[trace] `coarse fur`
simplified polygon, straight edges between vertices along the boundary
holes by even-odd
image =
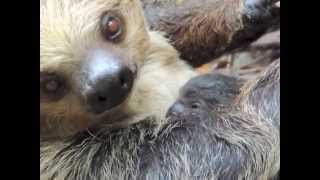
[[[266,71],[262,73],[259,77],[252,80],[244,86],[241,94],[236,101],[239,103],[243,110],[250,114],[257,113],[259,117],[261,117],[266,121],[267,121],[280,130],[280,110],[279,112],[280,106],[280,59],[277,59],[268,67]]]
[[[102,121],[108,121],[109,127],[120,126],[135,123],[139,121],[150,117],[156,120],[156,124],[161,124],[168,107],[173,103],[177,96],[179,88],[196,73],[182,61],[180,60],[177,52],[159,32],[152,32],[147,29],[141,7],[140,2],[136,0],[125,0],[121,1],[115,0],[40,0],[40,16],[40,73],[55,73],[65,77],[69,83],[69,93],[62,99],[58,101],[47,102],[40,101],[40,110],[41,114],[40,127],[42,137],[64,137],[72,135]],[[86,57],[96,46],[110,53],[117,53],[117,55],[125,57],[126,63],[129,67],[137,72],[137,76],[132,90],[129,97],[119,106],[113,109],[101,118],[96,116],[88,111],[85,106],[85,100],[80,98],[79,85],[83,80],[88,72],[82,68],[87,61]],[[123,16],[125,23],[126,33],[123,41],[116,44],[105,42],[99,33],[98,22],[100,17],[104,12],[109,10],[116,11]]]
[[[205,144],[212,147],[210,154],[212,159],[207,159],[206,163],[211,162],[213,165],[210,170],[219,179],[276,179],[280,177],[280,59],[273,63],[258,77],[245,83],[242,87],[238,85],[244,84],[242,80],[218,74],[209,74],[196,77],[190,80],[183,88],[180,97],[169,112],[168,116],[172,116],[171,120],[175,120],[181,123],[181,127],[187,129],[199,137],[191,137],[191,132],[189,141],[195,140],[193,143],[198,150]],[[201,138],[200,132],[206,132],[201,135],[207,134],[209,138]],[[183,134],[177,137],[183,138],[187,135]]]
[[[236,111],[217,113],[217,121],[212,121],[213,116],[204,113],[211,113],[208,107],[190,114],[190,122],[182,118],[165,118],[166,112],[179,95],[178,90],[195,74],[192,69],[180,60],[177,52],[163,37],[160,33],[149,31],[146,26],[139,0],[40,0],[40,73],[47,72],[61,74],[68,79],[70,91],[63,99],[54,102],[40,101],[41,130],[40,147],[40,179],[76,179],[80,180],[127,179],[218,179],[230,177],[229,160],[230,156],[234,167],[243,168],[247,161],[237,155],[241,152],[267,154],[277,142],[272,126],[261,121],[254,122],[249,120],[258,118],[254,115],[249,114],[243,115],[242,111]],[[77,83],[82,81],[78,74],[89,73],[80,71],[90,49],[97,46],[105,50],[114,52],[127,57],[125,62],[132,69],[137,68],[137,76],[130,96],[119,106],[109,112],[102,118],[97,118],[83,107],[84,102],[79,97],[77,89]],[[117,44],[112,44],[102,41],[97,29],[97,22],[102,13],[108,10],[113,10],[121,13],[126,23],[126,32],[124,40]],[[257,156],[253,154],[250,159],[256,163],[247,165],[253,170],[237,173],[248,179],[264,179],[273,173],[266,171],[271,165],[268,160],[277,157],[267,156]],[[249,139],[245,139],[239,132],[252,133]],[[223,143],[227,140],[227,149],[220,151]],[[221,152],[223,156],[215,156],[214,152]],[[218,144],[207,143],[212,140]],[[238,132],[238,126],[244,130]],[[51,138],[47,138],[47,132]],[[228,127],[221,131],[224,126]]]
[[[168,114],[169,120],[160,130],[145,120],[125,128],[106,130],[100,127],[87,133],[82,133],[68,140],[41,144],[41,179],[48,179],[138,179],[146,179],[150,180],[159,179],[217,179],[225,180],[254,179],[265,180],[274,178],[279,171],[280,159],[280,141],[279,136],[280,130],[266,119],[264,115],[253,112],[246,112],[242,106],[248,103],[239,99],[246,98],[241,96],[255,96],[258,100],[262,100],[260,94],[266,94],[262,91],[255,92],[258,88],[251,87],[264,87],[278,82],[279,71],[268,71],[265,75],[256,80],[245,84],[246,89],[241,88],[243,82],[236,80],[232,82],[224,82],[227,78],[217,75],[202,77],[197,77],[185,85],[181,92],[181,96],[176,103],[183,103],[185,109],[177,114]],[[278,94],[278,86],[274,88],[265,90]],[[208,80],[214,80],[217,82],[208,86],[206,85]],[[221,95],[208,93],[210,90],[215,93],[222,90]],[[266,101],[273,101],[277,99],[268,97]],[[224,97],[223,101],[211,100],[216,98],[220,99]],[[270,109],[270,110],[278,113],[279,109]],[[191,86],[199,87],[196,92]],[[230,86],[235,88],[231,91],[227,90]],[[201,87],[205,89],[205,93],[201,93]],[[197,107],[191,106],[197,102]],[[242,94],[239,90],[247,92]],[[263,81],[267,78],[271,81]],[[233,104],[232,100],[238,102]]]
[[[243,48],[258,38],[270,28],[279,27],[280,23],[280,17],[279,8],[273,8],[275,0],[186,0],[142,0],[143,7],[150,25],[152,29],[163,31],[177,50],[181,53],[181,57],[193,66],[197,67],[237,48]]]

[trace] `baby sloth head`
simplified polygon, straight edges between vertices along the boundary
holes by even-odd
[[[240,93],[240,89],[243,85],[244,81],[235,77],[227,76],[220,74],[212,73],[214,74],[206,74],[197,76],[188,81],[180,90],[180,95],[177,101],[172,105],[167,114],[167,117],[171,117],[176,116],[183,119],[185,117],[187,118],[199,114],[205,114],[209,112],[214,108],[220,105],[225,105],[233,101],[236,96]]]
[[[102,119],[110,121],[117,121],[124,114],[118,113],[126,102],[132,91],[137,74],[146,57],[145,50],[149,45],[149,38],[139,0],[40,0],[40,7],[40,103],[40,128],[41,138],[70,135],[85,129]]]

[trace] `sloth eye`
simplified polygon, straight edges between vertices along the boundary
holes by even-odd
[[[123,33],[123,27],[122,22],[119,16],[118,16],[114,13],[110,12],[106,12],[101,18],[101,32],[103,36],[106,40],[115,42],[120,40],[121,36]]]
[[[55,101],[63,97],[63,96],[65,92],[65,86],[63,81],[62,78],[56,75],[52,74],[41,74],[40,72],[40,100],[43,101]]]
[[[200,103],[198,102],[192,102],[191,104],[191,108],[194,109],[198,109],[200,107]]]

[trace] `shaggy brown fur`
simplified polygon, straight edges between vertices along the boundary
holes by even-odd
[[[199,66],[219,56],[236,48],[245,46],[256,39],[264,33],[268,28],[280,25],[280,17],[279,8],[273,8],[274,0],[201,0],[142,0],[149,24],[154,29],[166,32],[167,36],[172,42],[176,49],[181,53],[181,57],[189,62],[192,66]]]

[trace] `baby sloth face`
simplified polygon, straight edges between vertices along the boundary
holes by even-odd
[[[40,0],[40,116],[41,138],[63,136],[67,136],[85,129],[101,120],[116,121],[122,113],[118,113],[132,92],[137,74],[144,61],[146,55],[145,51],[149,45],[149,37],[139,0]]]
[[[180,91],[180,95],[177,101],[172,105],[167,114],[167,117],[171,117],[174,116],[180,118],[186,118],[201,114],[202,115],[209,113],[212,109],[220,105],[225,105],[232,102],[235,97],[240,93],[240,89],[244,82],[244,80],[233,77],[223,75],[219,74],[206,74],[204,75],[196,76],[190,80],[182,87]]]

